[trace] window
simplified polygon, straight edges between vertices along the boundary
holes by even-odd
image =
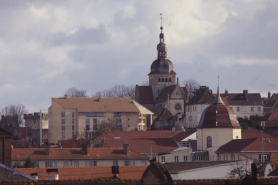
[[[97,130],[97,119],[93,119],[93,130]]]
[[[240,112],[240,107],[237,107],[237,112]]]
[[[74,124],[74,117],[72,120],[72,124]]]
[[[63,124],[62,129],[62,131],[65,131],[65,126]]]
[[[183,146],[181,147],[189,147],[189,142],[184,142],[180,144]]]
[[[254,107],[251,107],[251,112],[254,112]]]
[[[146,166],[146,160],[142,160],[141,162],[141,166]]]
[[[187,156],[184,156],[184,162],[187,162]]]
[[[74,126],[72,126],[72,131],[74,131]]]
[[[267,160],[267,155],[263,155],[259,154],[259,161],[261,162],[265,162],[266,158]]]
[[[114,115],[114,117],[121,117],[121,112],[115,112]]]
[[[179,156],[175,156],[175,162],[179,162]]]
[[[158,82],[161,82],[161,78],[158,78]]]
[[[88,166],[97,166],[97,161],[93,161],[89,160],[88,162],[87,160],[85,165]]]
[[[124,166],[129,166],[129,161],[124,161]]]
[[[97,117],[97,113],[95,112],[86,112],[85,115],[87,117]]]
[[[171,82],[171,78],[169,78],[169,82]]]
[[[213,137],[209,136],[207,138],[207,148],[211,148],[212,146],[212,138]]]
[[[261,107],[258,107],[258,112],[261,112]]]
[[[74,117],[74,112],[72,112],[72,117]]]
[[[62,112],[61,115],[61,117],[65,117],[65,112]]]
[[[79,167],[79,161],[74,161],[74,167]]]
[[[118,166],[118,161],[116,160],[113,161],[113,166]]]
[[[74,137],[74,132],[72,132],[72,137]]]
[[[63,119],[61,120],[62,124],[65,124],[65,119]]]
[[[45,167],[57,167],[57,162],[55,161],[49,161],[45,162]]]
[[[164,163],[165,163],[165,156],[161,156],[161,162]]]
[[[62,132],[62,138],[65,138],[65,132]]]
[[[164,78],[162,78],[162,82],[164,82]]]
[[[169,79],[165,78],[165,82],[168,82],[168,80]]]
[[[86,120],[86,130],[90,130],[90,119],[88,117]]]
[[[135,166],[135,161],[134,160],[130,160],[129,163],[130,166]]]
[[[68,167],[68,161],[63,161],[63,167]]]

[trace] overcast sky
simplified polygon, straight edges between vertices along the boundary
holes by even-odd
[[[88,96],[97,91],[108,89],[116,84],[135,85],[147,81],[151,63],[157,58],[156,47],[159,41],[160,13],[163,13],[163,23],[166,43],[168,47],[168,58],[173,62],[175,70],[181,81],[188,79],[194,79],[202,85],[209,86],[215,93],[217,85],[217,74],[220,74],[220,91],[241,92],[245,89],[265,95],[267,91],[278,92],[278,51],[278,1],[270,0],[265,1],[237,0],[231,1],[195,0],[167,1],[155,0],[121,1],[89,0],[57,1],[27,0],[23,1],[0,0],[0,104],[2,108],[10,104],[25,104],[29,112],[37,111],[41,109],[46,112],[51,103],[51,97],[58,97],[63,96],[66,90],[71,87],[87,90]]]

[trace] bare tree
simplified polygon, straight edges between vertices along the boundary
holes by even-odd
[[[251,175],[251,161],[252,160],[248,159],[243,161],[238,161],[231,164],[230,168],[230,172],[227,174],[227,178],[233,179],[234,178],[240,178],[242,179],[249,175]]]
[[[82,98],[87,97],[87,91],[85,90],[79,90],[75,87],[72,87],[68,89],[65,93],[65,96],[66,94],[69,98],[80,97]]]
[[[186,86],[186,84],[188,84],[190,92],[190,98],[191,98],[198,93],[200,85],[196,80],[191,79],[183,81],[183,85]]]
[[[24,114],[28,113],[26,108],[25,105],[21,104],[16,105],[12,104],[5,107],[1,110],[2,115],[7,118],[7,117],[14,118],[9,120],[14,120],[10,123],[14,126],[18,126],[17,127],[23,124],[24,122]]]
[[[135,97],[135,87],[132,85],[128,86],[122,85],[116,85],[111,88],[107,90],[101,91],[99,91],[92,95],[92,97],[98,97],[96,98],[107,97],[120,97],[118,98],[131,97],[133,100]]]
[[[140,84],[143,86],[149,86],[149,81],[144,81]]]

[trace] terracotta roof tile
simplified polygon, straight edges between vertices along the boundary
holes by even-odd
[[[253,151],[251,152],[258,151],[262,151],[262,141],[264,142],[263,147],[264,145],[264,151],[270,152],[274,151],[278,152],[278,146],[275,145],[260,138],[252,138],[248,139],[235,139],[221,146],[216,152],[217,153],[237,152],[246,152]]]
[[[139,111],[133,102],[131,98],[101,98],[99,102],[99,98],[66,98],[68,99],[62,98],[52,98],[53,101],[55,101],[65,108],[69,108],[76,109],[80,112],[139,112]]]
[[[262,137],[262,132],[256,129],[241,129],[241,138],[245,139],[248,138],[257,138]],[[264,133],[264,138],[269,138],[273,137],[273,136],[266,133]]]
[[[178,147],[175,140],[174,141],[174,137],[180,133],[182,132],[180,131],[114,131],[110,132],[107,132],[103,133],[100,137],[104,138],[104,145],[107,147],[118,147],[123,146],[124,143],[128,143],[130,149],[136,151],[140,153],[150,153],[151,148],[150,143],[151,141],[152,145],[152,152],[155,153],[168,153],[178,148]]]
[[[86,140],[82,139],[83,140],[60,140],[59,143],[62,149],[63,148],[81,148],[82,146],[82,145],[86,144]]]
[[[113,176],[111,166],[107,167],[102,167],[96,166],[94,167],[63,167],[59,168],[59,180],[66,180],[91,179],[112,178]],[[140,180],[142,176],[142,175],[148,166],[119,166],[119,170],[120,172],[118,177],[121,179],[133,179]],[[48,173],[46,171],[47,168],[18,168],[15,170],[17,170],[28,175],[32,173],[38,173],[38,176],[39,180],[47,180]],[[51,172],[54,174],[56,173]]]
[[[50,156],[47,155],[44,148],[16,148],[11,150],[11,157],[13,161],[18,160],[25,160],[29,155],[32,160],[53,159],[149,159],[149,157],[133,151],[131,149],[129,155],[127,155],[124,153],[122,148],[89,148],[89,155],[85,155],[87,154],[81,152],[81,149],[77,148],[51,148],[51,152]]]

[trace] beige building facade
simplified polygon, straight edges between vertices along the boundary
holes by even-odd
[[[25,127],[31,127],[31,129],[40,129],[40,112],[33,112],[35,113],[25,114],[24,113]],[[44,113],[43,112],[41,116],[42,118],[42,129],[48,129],[48,114]]]
[[[121,131],[144,130],[147,128],[145,119],[146,115],[152,115],[152,112],[151,112],[130,98],[52,98],[52,103],[49,109],[49,143],[58,143],[59,140],[71,139],[74,138],[82,138],[87,137],[91,138],[100,125],[105,122],[115,124],[116,128]]]

